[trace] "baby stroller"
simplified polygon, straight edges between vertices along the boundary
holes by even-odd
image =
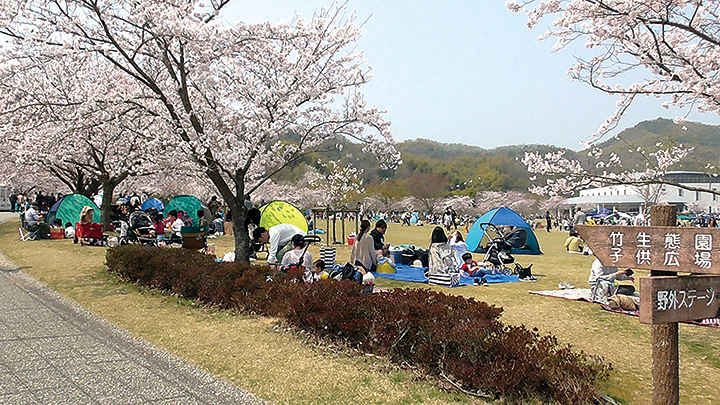
[[[139,243],[144,245],[155,246],[157,245],[157,238],[151,217],[145,212],[137,210],[131,213],[128,221],[121,221],[121,244],[135,243]]]
[[[515,258],[510,254],[513,248],[518,249],[525,246],[527,239],[527,230],[520,228],[516,228],[509,232],[505,233],[493,224],[490,223],[480,224],[486,230],[491,229],[496,236],[491,238],[485,248],[486,252],[483,261],[491,264],[494,272],[500,274],[511,275],[516,274],[523,281],[536,281],[536,277],[531,273],[532,263],[527,268],[515,262]],[[510,264],[515,264],[514,268],[507,267]]]

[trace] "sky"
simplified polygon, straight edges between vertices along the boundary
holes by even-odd
[[[399,141],[422,138],[448,143],[460,143],[490,148],[506,145],[543,143],[579,150],[581,141],[586,141],[614,111],[617,99],[579,82],[573,82],[565,72],[584,51],[582,44],[557,52],[552,52],[553,40],[535,41],[550,26],[551,20],[542,21],[537,29],[527,29],[525,15],[510,12],[504,5],[505,0],[450,0],[444,1],[348,0],[348,9],[358,12],[358,21],[367,21],[363,26],[365,33],[358,46],[373,69],[373,80],[362,89],[369,104],[387,110],[386,118],[392,121],[393,137]],[[290,21],[296,15],[309,19],[315,9],[332,5],[328,0],[241,0],[230,4],[221,17],[227,21],[264,22]],[[661,108],[662,99],[638,98],[612,135],[643,121],[660,117],[673,118],[687,115],[685,110]],[[711,124],[720,124],[720,115],[692,113],[686,119]]]

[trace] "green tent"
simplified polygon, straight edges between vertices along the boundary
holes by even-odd
[[[163,212],[166,217],[169,212],[173,210],[177,211],[182,210],[193,220],[193,224],[197,226],[199,219],[197,213],[200,209],[204,211],[204,215],[208,222],[208,223],[212,223],[213,219],[208,207],[196,197],[188,195],[181,195],[173,198],[165,205]]]
[[[301,211],[288,202],[276,200],[278,201],[273,201],[260,208],[261,214],[260,226],[268,229],[273,226],[281,224],[291,224],[296,226],[307,234],[308,228],[307,222]]]
[[[80,221],[80,214],[84,206],[88,206],[94,209],[93,220],[94,223],[99,223],[101,220],[101,211],[93,201],[81,194],[70,194],[57,201],[49,210],[46,219],[46,223],[52,225],[55,219],[58,218],[62,219],[63,226],[68,222],[74,224]]]

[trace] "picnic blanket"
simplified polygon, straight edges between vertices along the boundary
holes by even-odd
[[[529,293],[539,295],[561,298],[580,301],[592,302],[591,298],[590,300],[591,293],[590,289],[580,288],[571,288],[573,289],[553,290],[533,291],[529,291]]]
[[[555,290],[533,291],[528,291],[529,293],[539,295],[561,298],[572,300],[581,301],[592,302],[590,299],[590,289],[575,288],[573,289]],[[720,318],[706,318],[706,319],[690,321],[685,321],[682,323],[720,328]],[[601,309],[611,312],[634,316],[639,316],[639,311],[616,310],[611,308],[607,305],[601,304]]]
[[[373,273],[376,277],[402,281],[422,283],[427,283],[428,280],[423,273],[428,269],[421,267],[415,267],[407,265],[397,264],[395,273],[381,273],[377,272]],[[517,274],[512,276],[501,275],[488,275],[484,277],[490,284],[510,282],[519,282]],[[462,276],[461,279],[460,286],[469,285],[473,285],[474,278]]]

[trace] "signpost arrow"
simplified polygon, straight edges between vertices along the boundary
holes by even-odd
[[[715,317],[720,303],[720,276],[696,276],[666,277],[656,277],[644,278],[640,279],[640,322],[650,324],[666,323]]]

